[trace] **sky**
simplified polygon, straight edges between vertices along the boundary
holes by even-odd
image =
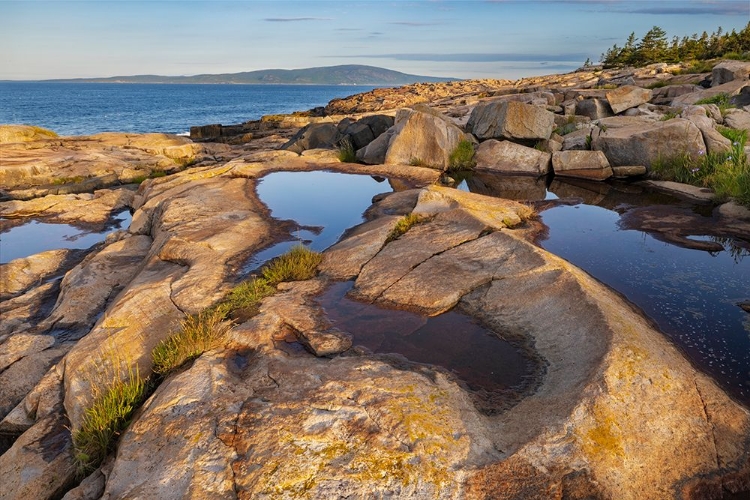
[[[573,71],[588,58],[595,63],[612,44],[622,45],[632,31],[639,38],[655,25],[667,31],[668,38],[715,31],[720,26],[726,31],[741,30],[750,19],[750,0],[522,0],[390,1],[338,0],[264,1],[256,0],[80,1],[0,0],[0,80],[28,80],[156,74],[169,76],[241,72],[273,68],[290,69],[347,64],[366,64],[419,75],[465,78],[516,78]]]

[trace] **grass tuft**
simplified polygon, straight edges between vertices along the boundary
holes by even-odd
[[[709,104],[716,104],[721,112],[722,116],[725,114],[726,110],[733,107],[730,103],[730,98],[729,94],[725,93],[720,93],[713,96],[696,101],[694,105]]]
[[[430,168],[430,165],[425,161],[421,159],[416,157],[412,157],[409,162],[409,165],[412,166]]]
[[[474,160],[474,146],[471,141],[464,139],[463,138],[449,156],[449,161],[448,170],[452,171],[465,170],[472,170],[476,164]]]
[[[156,374],[164,376],[183,365],[187,362],[196,358],[206,351],[219,347],[227,335],[231,326],[230,322],[225,321],[221,311],[215,309],[203,311],[197,314],[190,315],[182,321],[179,331],[173,335],[159,343],[152,351],[153,370]]]
[[[418,215],[411,213],[399,219],[395,226],[388,235],[386,239],[386,243],[390,242],[397,239],[408,231],[409,229],[420,221],[420,217]]]
[[[352,143],[348,138],[344,138],[339,144],[338,155],[337,155],[340,162],[347,163],[356,163],[356,152]]]
[[[93,405],[85,411],[83,423],[80,429],[73,434],[74,457],[79,477],[84,477],[97,468],[112,449],[115,441],[122,431],[128,426],[131,416],[146,398],[149,392],[149,382],[141,377],[138,370],[130,368],[129,377],[125,382],[116,377],[102,395],[96,399]]]
[[[275,285],[282,282],[306,280],[315,276],[316,269],[322,260],[322,256],[320,253],[313,251],[302,245],[299,245],[294,247],[288,252],[275,259],[262,269],[262,277],[267,281],[269,285]]]

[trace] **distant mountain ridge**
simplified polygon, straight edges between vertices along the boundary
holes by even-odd
[[[290,70],[272,69],[226,74],[204,74],[189,76],[170,76],[148,75],[120,76],[100,78],[57,79],[45,81],[54,82],[112,83],[217,84],[285,84],[352,85],[404,85],[421,82],[426,83],[457,80],[456,78],[442,77],[435,77],[407,74],[383,68],[363,65],[338,65],[340,66],[320,67]]]

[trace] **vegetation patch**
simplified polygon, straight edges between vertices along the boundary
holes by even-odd
[[[226,321],[219,310],[204,310],[197,314],[190,315],[182,322],[179,331],[157,345],[152,352],[153,370],[156,374],[164,376],[183,365],[187,362],[196,358],[206,351],[219,347],[226,337],[231,327],[230,322]]]
[[[430,165],[425,161],[421,159],[416,157],[412,157],[409,162],[410,167],[411,166],[415,166],[419,167],[430,168]]]
[[[475,152],[473,143],[463,138],[449,156],[449,161],[448,170],[452,171],[463,170],[471,170],[476,166],[476,162],[474,160],[474,156]]]
[[[397,239],[408,231],[409,229],[420,221],[420,217],[417,215],[412,213],[405,216],[398,220],[395,226],[388,235],[386,239],[386,243],[390,242]]]
[[[55,185],[78,184],[84,182],[87,178],[83,176],[73,176],[71,177],[62,177],[54,179],[52,184]]]
[[[724,115],[727,109],[733,107],[730,103],[730,98],[729,94],[725,93],[720,93],[713,96],[696,101],[695,105],[708,104],[713,104],[717,105],[722,115]]]
[[[669,180],[713,189],[719,200],[733,198],[743,205],[750,206],[750,165],[744,150],[747,139],[747,131],[720,127],[719,131],[732,142],[731,150],[723,153],[707,153],[701,152],[696,158],[688,153],[682,153],[666,158],[660,158],[651,165],[651,176],[663,180]]]
[[[292,248],[290,251],[274,260],[262,269],[262,277],[271,285],[276,285],[281,282],[306,280],[315,276],[316,269],[322,260],[322,256],[320,253],[313,251],[302,245],[299,245]]]
[[[85,411],[84,419],[81,428],[73,434],[74,458],[79,476],[84,477],[97,468],[112,449],[117,438],[130,422],[130,418],[134,412],[148,396],[150,387],[149,382],[141,377],[138,370],[130,368],[128,379],[124,381],[115,377],[100,397],[96,398],[93,405]]]
[[[351,142],[348,138],[344,138],[339,144],[338,153],[338,158],[340,162],[347,163],[356,163],[356,152]]]

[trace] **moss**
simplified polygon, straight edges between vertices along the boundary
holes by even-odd
[[[474,159],[474,146],[472,142],[464,139],[460,141],[454,150],[450,154],[449,158],[448,171],[472,170],[476,165]]]
[[[408,214],[397,221],[396,225],[394,227],[388,235],[385,242],[388,243],[397,239],[408,231],[412,227],[416,224],[420,222],[420,217],[415,214]]]

